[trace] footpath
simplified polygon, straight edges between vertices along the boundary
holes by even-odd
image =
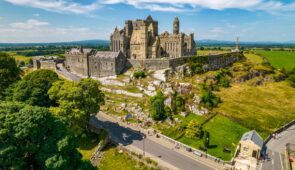
[[[129,128],[136,131],[140,131],[140,133],[144,134],[147,139],[152,140],[152,141],[172,150],[180,154],[190,158],[194,160],[212,168],[212,169],[216,169],[220,170],[225,169],[230,169],[231,167],[230,165],[223,163],[221,163],[217,160],[208,159],[207,155],[202,155],[191,152],[188,151],[183,148],[179,148],[174,144],[162,138],[157,137],[157,135],[151,133],[150,131],[139,126],[134,126],[126,123],[114,117],[102,112],[98,112],[99,116],[104,118],[114,123],[118,123],[120,126],[124,127]],[[154,156],[146,152],[146,156],[150,157],[157,161],[160,165],[161,164],[170,169],[177,169],[177,168],[170,165],[157,157]],[[143,151],[139,148],[130,145],[129,148],[133,150],[140,150],[142,154]]]

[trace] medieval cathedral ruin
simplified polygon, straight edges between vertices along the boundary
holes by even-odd
[[[179,20],[177,17],[174,19],[173,26],[173,33],[169,34],[167,31],[162,34],[158,35],[158,22],[153,20],[151,16],[148,16],[146,20],[137,20],[133,21],[127,20],[125,23],[125,27],[121,30],[115,29],[113,33],[110,37],[111,42],[110,45],[110,50],[115,52],[122,51],[124,55],[128,58],[133,59],[141,59],[141,60],[167,57],[170,58],[177,58],[185,56],[190,56],[195,55],[196,51],[194,39],[194,34],[185,35],[184,33],[180,33],[179,29],[180,25]]]
[[[173,33],[164,32],[163,34],[158,35],[158,22],[153,20],[151,16],[147,16],[146,20],[140,20],[138,19],[134,21],[126,20],[124,28],[120,30],[116,27],[110,38],[110,51],[97,51],[92,49],[76,48],[70,50],[65,53],[65,67],[71,72],[79,75],[83,77],[103,77],[116,75],[121,73],[129,67],[138,67],[155,70],[178,66],[184,62],[184,57],[189,56],[194,56],[196,53],[196,46],[194,40],[194,34],[187,35],[179,31],[180,24],[177,16],[174,20],[173,25]]]

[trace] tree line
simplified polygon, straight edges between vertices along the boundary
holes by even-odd
[[[94,169],[88,160],[82,160],[82,156],[77,150],[78,146],[77,139],[81,138],[86,133],[88,133],[88,123],[91,115],[97,113],[104,102],[104,94],[100,91],[98,82],[91,79],[83,79],[79,82],[72,82],[59,79],[58,75],[54,72],[49,70],[38,70],[25,75],[21,78],[22,72],[17,66],[15,59],[4,53],[0,53],[0,136],[0,169]]]

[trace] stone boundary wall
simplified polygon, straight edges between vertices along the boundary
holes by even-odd
[[[156,134],[161,138],[171,143],[180,148],[189,149],[191,149],[194,154],[201,157],[205,157],[206,158],[214,161],[224,165],[225,164],[230,164],[231,166],[232,162],[233,161],[225,161],[219,158],[213,156],[200,150],[194,148],[180,142],[175,140],[160,133]]]
[[[264,145],[265,145],[273,138],[272,134],[276,133],[280,133],[292,126],[295,125],[295,120],[294,120],[290,122],[278,129],[267,137],[264,141]]]
[[[128,67],[139,67],[150,70],[157,70],[169,68],[175,68],[186,63],[192,59],[193,59],[194,62],[198,62],[206,64],[205,65],[204,70],[215,70],[229,66],[235,62],[243,60],[245,58],[242,52],[232,52],[228,53],[212,55],[208,55],[195,57],[196,56],[191,56],[176,58],[167,59],[163,58],[159,59],[148,59],[144,60],[134,59],[128,59],[127,63]]]

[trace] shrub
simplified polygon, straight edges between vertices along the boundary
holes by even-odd
[[[201,103],[205,105],[207,107],[212,108],[217,106],[220,102],[220,98],[213,93],[205,84],[201,84],[199,88],[200,88],[200,99]]]
[[[151,109],[151,115],[154,120],[164,120],[168,117],[169,111],[169,110],[166,106],[165,108],[164,100],[165,102],[165,97],[163,93],[160,91],[158,91],[157,94],[150,99],[152,108]]]
[[[142,70],[135,72],[133,76],[138,79],[141,78],[145,78],[146,76],[145,72]]]

